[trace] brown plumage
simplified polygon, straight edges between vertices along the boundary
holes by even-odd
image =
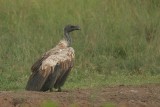
[[[71,70],[73,66],[74,60],[74,50],[71,46],[71,38],[69,34],[69,32],[71,32],[75,30],[79,30],[80,29],[78,26],[68,25],[64,28],[64,39],[59,42],[58,45],[47,52],[32,65],[31,69],[32,73],[27,83],[26,90],[33,91],[45,91],[49,90],[52,91],[52,88],[58,88],[58,91],[61,91],[61,88],[64,84],[67,78],[69,73]]]

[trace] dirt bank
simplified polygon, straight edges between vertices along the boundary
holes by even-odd
[[[160,107],[160,84],[147,84],[149,85],[133,86],[122,86],[124,85],[118,86],[108,87],[89,89],[81,89],[69,90],[61,92],[31,92],[23,91],[19,92],[7,91],[1,91],[0,94],[0,107],[38,107],[44,105],[44,103],[48,101],[52,101],[61,107],[68,107],[72,106],[77,107],[97,107],[110,105],[114,105],[117,107]]]

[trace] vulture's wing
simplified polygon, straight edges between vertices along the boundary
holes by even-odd
[[[33,65],[31,69],[32,69],[32,74],[29,79],[26,88],[26,90],[39,91],[46,91],[54,86],[55,83],[57,79],[61,77],[65,72],[66,70],[67,72],[70,67],[70,63],[68,63],[69,62],[74,58],[74,52],[73,48],[67,48],[65,49],[61,49],[56,52],[50,52],[40,59]],[[68,64],[67,66],[67,62]]]
[[[44,84],[42,88],[41,87],[41,91],[46,91],[53,88],[53,87],[56,88],[61,88],[59,87],[63,86],[64,83],[70,71],[73,66],[73,58],[68,59],[68,57],[67,55],[65,59],[61,57],[58,57],[60,58],[58,62],[57,62],[55,67],[53,68],[55,69],[52,68],[51,72]],[[56,60],[58,58],[53,58]]]
[[[70,71],[71,71],[72,67],[73,67],[74,59],[73,58],[70,60],[66,60],[63,62],[61,62],[59,67],[61,68],[59,69],[58,69],[60,73],[60,74],[56,81],[54,85],[54,88],[59,88],[64,85],[65,82],[68,76]]]
[[[50,74],[52,69],[53,68],[49,66],[47,67],[45,68],[47,69],[43,69],[39,68],[37,72],[32,72],[31,76],[29,78],[26,88],[26,90],[39,91],[40,91],[45,82]]]
[[[43,67],[42,65],[44,61],[48,61],[48,59],[50,56],[55,54],[58,50],[59,49],[54,48],[52,49],[47,52],[32,65],[31,69],[32,73],[31,76],[30,76],[26,86],[26,90],[39,91],[40,91],[42,87],[47,79],[51,72],[54,68],[55,65],[50,66],[48,63],[48,65],[46,64],[44,69],[44,65]]]
[[[38,71],[38,70],[42,64],[42,60],[43,61],[51,55],[57,54],[58,52],[58,48],[56,47],[52,49],[47,52],[33,64],[31,68],[31,71],[34,72]]]

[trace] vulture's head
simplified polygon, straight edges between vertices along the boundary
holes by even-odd
[[[71,32],[75,30],[80,30],[80,27],[78,26],[71,25],[67,25],[66,27],[65,25],[64,31],[67,33]]]

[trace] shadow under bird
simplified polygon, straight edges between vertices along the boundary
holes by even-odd
[[[64,29],[64,38],[53,48],[48,51],[33,64],[31,68],[32,73],[31,76],[30,76],[26,86],[26,90],[31,91],[48,91],[48,90],[52,91],[53,88],[58,89],[58,91],[61,91],[61,88],[64,84],[73,66],[75,53],[74,55],[74,49],[71,47],[72,39],[69,33],[75,30],[80,30],[80,28],[79,26],[67,25]]]

